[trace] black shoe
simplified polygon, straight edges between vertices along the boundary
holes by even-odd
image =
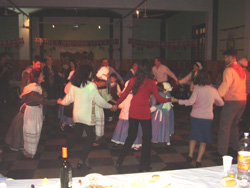
[[[116,165],[114,165],[118,168],[121,167],[124,159],[125,158],[121,159],[120,156],[117,160]]]
[[[152,167],[149,167],[145,168],[139,168],[139,172],[150,172],[152,169]]]
[[[77,166],[78,171],[79,170],[83,169],[84,170],[90,170],[92,168],[84,164],[78,163]]]
[[[197,168],[201,167],[201,163],[196,161],[196,168]]]
[[[192,157],[188,156],[186,160],[187,160],[188,163],[191,163],[193,159]]]

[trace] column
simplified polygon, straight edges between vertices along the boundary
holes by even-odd
[[[250,10],[249,12],[250,8],[250,1],[248,0],[246,0],[245,3],[245,37],[244,41],[245,39],[244,46],[244,55],[249,61],[250,57]]]
[[[206,49],[205,56],[205,60],[212,60],[212,49],[213,33],[213,5],[212,3],[208,4],[210,5],[210,12],[209,10],[206,14],[206,41],[205,46],[206,44],[205,49]]]
[[[19,22],[19,38],[23,38],[24,40],[24,46],[20,47],[19,50],[19,59],[22,60],[29,60],[30,58],[30,29],[26,28],[23,28],[23,26],[29,26],[29,18],[22,14],[19,14],[18,18]]]

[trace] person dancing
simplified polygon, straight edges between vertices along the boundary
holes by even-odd
[[[131,78],[127,87],[118,100],[117,99],[116,105],[119,105],[127,96],[132,89],[133,96],[130,107],[129,112],[129,125],[128,136],[123,147],[119,157],[116,164],[116,167],[121,167],[122,164],[126,155],[129,151],[136,138],[139,124],[140,122],[143,134],[142,139],[142,148],[140,162],[139,167],[139,171],[142,172],[148,171],[152,169],[150,166],[151,162],[150,155],[151,150],[152,128],[151,117],[149,105],[149,100],[151,93],[153,93],[157,101],[163,103],[169,102],[172,100],[161,97],[157,89],[155,82],[152,78],[152,71],[151,73],[152,68],[150,62],[145,59],[139,63],[137,72],[135,77]]]
[[[41,83],[44,82],[44,76],[41,70],[39,69],[34,69],[30,72],[29,77],[29,83],[28,85],[24,87],[23,92],[21,95],[22,99],[22,103],[26,103],[26,107],[24,112],[23,123],[23,129],[24,147],[23,154],[25,158],[34,158],[35,153],[36,155],[37,148],[40,138],[43,122],[43,111],[42,104],[45,105],[56,105],[56,100],[52,99],[49,100],[45,98],[42,94],[42,92]]]
[[[69,93],[62,99],[58,99],[58,103],[62,105],[68,105],[74,102],[73,109],[73,119],[75,124],[74,133],[72,137],[67,141],[67,147],[70,151],[74,145],[82,136],[83,130],[85,130],[87,134],[87,142],[82,152],[81,158],[77,164],[77,168],[80,169],[88,170],[91,168],[85,165],[86,160],[92,148],[96,137],[95,132],[95,126],[96,122],[95,113],[95,104],[102,108],[115,109],[115,107],[108,103],[103,99],[99,93],[95,84],[89,81],[92,75],[92,67],[85,65],[81,65],[83,66],[78,67],[72,77],[71,80],[72,85],[71,85]]]
[[[210,81],[209,76],[207,72],[201,72],[197,78],[197,82],[198,86],[194,88],[194,90],[190,98],[186,100],[183,100],[172,98],[172,102],[177,102],[181,105],[190,106],[192,105],[192,110],[190,115],[191,129],[189,140],[190,138],[189,147],[189,154],[187,158],[187,162],[191,163],[193,159],[193,155],[195,148],[197,142],[200,142],[200,145],[197,159],[195,163],[196,167],[200,167],[202,158],[206,148],[206,144],[211,144],[212,142],[211,130],[213,118],[213,104],[220,106],[224,106],[224,101],[219,95],[218,91],[210,85]]]
[[[156,103],[154,96],[152,99],[152,105],[150,109],[152,113],[151,117],[152,119],[152,142],[155,143],[166,143],[168,147],[169,146],[171,145],[170,140],[170,136],[175,133],[174,132],[174,111],[171,103],[159,103],[161,104]],[[162,82],[164,83],[158,83],[157,86],[159,92],[162,97],[167,98],[171,98],[170,90],[172,92],[172,88],[170,84],[166,82]]]
[[[129,121],[129,110],[131,101],[133,97],[132,91],[122,103],[117,107],[121,109],[121,110],[117,124],[112,137],[111,141],[115,143],[115,147],[116,146],[119,144],[125,145],[124,144],[128,135]],[[141,145],[141,140],[142,132],[139,126],[139,129],[137,137],[135,141],[132,146],[132,147],[134,151],[138,151],[140,149]],[[125,84],[125,87],[123,91],[125,91],[126,88],[129,82],[128,80]]]

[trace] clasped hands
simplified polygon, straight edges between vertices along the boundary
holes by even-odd
[[[117,110],[117,106],[115,105],[114,105],[109,109],[112,111],[116,111]],[[57,101],[58,104],[61,104],[62,100],[61,98],[58,98]]]
[[[115,105],[114,105],[109,109],[114,112],[115,111],[117,110],[117,106]]]
[[[176,97],[171,97],[171,102],[174,102],[172,103],[177,102],[180,100],[175,98]]]
[[[57,104],[61,104],[62,100],[63,99],[59,98],[57,100]]]

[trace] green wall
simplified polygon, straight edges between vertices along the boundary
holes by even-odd
[[[205,13],[197,12],[183,12],[178,14],[167,19],[167,23],[166,36],[167,41],[176,41],[191,40],[192,38],[192,28],[193,26],[205,23]],[[177,49],[169,48],[167,49],[166,50],[166,59],[168,60],[172,60],[176,61],[181,60],[191,60],[191,49],[189,48],[184,49],[182,48]]]
[[[73,24],[61,25],[56,25],[55,29],[52,29],[51,25],[45,24],[43,30],[44,34],[44,38],[48,39],[61,40],[108,40],[109,38],[109,26],[107,25],[102,25],[102,29],[98,29],[97,25],[91,24],[79,24],[79,29],[77,30],[73,30]],[[44,54],[45,56],[50,55],[55,59],[60,59],[60,52],[64,52],[66,51],[74,53],[75,52],[79,52],[88,51],[92,50],[94,54],[94,58],[96,59],[107,58],[109,57],[109,46],[97,47],[81,47],[83,48],[76,47],[78,48],[72,47],[63,47],[44,45]]]
[[[16,39],[19,38],[18,18],[17,16],[8,16],[10,17],[4,16],[6,17],[0,17],[0,40],[12,39]],[[19,48],[13,47],[6,48],[2,47],[0,47],[0,53],[4,53],[11,54],[12,58],[16,60],[20,59],[19,58]],[[8,55],[7,58],[9,58]]]
[[[143,19],[139,19],[141,20],[134,19],[133,22],[133,27],[132,38],[134,39],[150,41],[160,41],[160,22],[157,20]],[[160,49],[158,48],[145,48],[133,47],[132,54],[132,58],[135,59],[140,59],[145,58],[150,59],[154,59],[154,58],[159,56],[160,54]]]
[[[166,20],[166,41],[176,41],[191,40],[192,25],[193,26],[205,23],[205,13],[195,12],[183,12],[171,17]],[[139,19],[141,20],[134,19],[133,24],[133,33],[132,38],[141,40],[152,41],[160,41],[160,20]],[[191,52],[190,48],[182,49],[183,48],[176,49],[170,48],[166,48],[166,59],[175,61],[182,60],[191,60]],[[137,59],[146,58],[153,59],[160,56],[160,48],[144,48],[134,47],[133,50],[133,56],[132,54],[133,59]]]
[[[244,56],[243,47],[244,49],[244,44],[245,26],[244,28],[245,22],[245,0],[219,0],[218,23],[218,27],[217,56],[217,60],[223,60],[223,57],[222,52],[226,50],[226,46],[227,40],[230,34],[232,34],[234,39],[234,46],[237,51],[238,55],[239,58]]]

